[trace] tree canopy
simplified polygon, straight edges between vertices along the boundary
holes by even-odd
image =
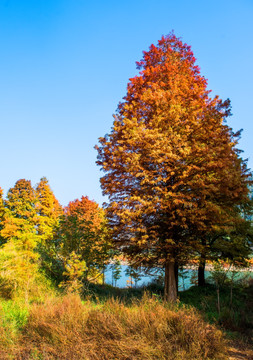
[[[240,158],[240,152],[236,147],[241,132],[234,133],[225,121],[230,114],[230,100],[223,101],[217,96],[212,98],[207,87],[207,81],[201,74],[190,46],[181,42],[173,33],[159,40],[157,47],[152,44],[148,51],[144,51],[142,60],[136,64],[141,73],[130,80],[124,101],[119,104],[111,133],[100,139],[97,164],[101,166],[105,173],[101,180],[101,184],[104,194],[110,196],[106,209],[109,223],[112,227],[115,242],[135,263],[156,265],[160,264],[165,267],[165,296],[175,300],[176,294],[176,283],[174,271],[175,264],[186,258],[200,246],[198,237],[208,232],[231,228],[238,205],[248,201],[249,173],[246,162]]]
[[[66,260],[68,259],[69,255],[74,253],[79,256],[81,261],[85,261],[86,268],[85,277],[87,279],[94,279],[100,276],[105,263],[109,260],[109,255],[108,251],[110,247],[106,231],[106,222],[103,209],[99,207],[97,203],[91,200],[87,197],[82,196],[81,200],[78,199],[71,201],[65,209],[61,222],[61,228],[60,228],[62,247],[62,253]]]
[[[47,179],[44,176],[34,188],[30,180],[22,179],[18,180],[13,188],[9,189],[6,199],[3,199],[3,191],[0,187],[0,290],[5,292],[5,296],[12,296],[14,289],[22,289],[28,297],[32,284],[35,284],[40,274],[60,285],[65,287],[69,290],[81,290],[84,280],[102,282],[105,266],[108,262],[111,255],[110,250],[111,246],[109,239],[104,210],[94,201],[89,200],[87,196],[70,202],[66,207],[62,208],[51,189]]]
[[[4,202],[5,212],[3,222],[3,228],[1,231],[1,235],[6,241],[11,240],[16,242],[23,249],[31,252],[31,255],[39,240],[39,237],[37,233],[36,227],[38,219],[36,208],[36,196],[35,191],[31,185],[31,181],[25,179],[21,179],[16,182],[15,186],[8,191],[7,198]]]
[[[37,185],[36,188],[37,204],[36,208],[39,216],[38,225],[37,231],[43,241],[49,242],[53,240],[54,234],[59,228],[59,219],[63,212],[62,206],[60,205],[53,192],[49,185],[48,181],[44,176]]]

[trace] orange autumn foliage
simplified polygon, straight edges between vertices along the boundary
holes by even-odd
[[[86,197],[82,196],[81,200],[77,199],[69,203],[65,210],[62,218],[60,231],[62,239],[62,252],[64,257],[68,259],[69,255],[74,253],[80,257],[80,261],[85,261],[86,269],[86,278],[91,279],[98,276],[108,258],[108,250],[110,247],[107,235],[105,218],[103,209],[95,202],[90,200]]]
[[[230,115],[230,100],[223,101],[217,96],[212,98],[207,87],[207,81],[201,74],[189,45],[183,43],[173,33],[159,40],[157,46],[151,45],[149,51],[145,51],[142,60],[136,64],[141,73],[130,80],[124,100],[119,105],[111,133],[100,139],[97,164],[101,166],[105,173],[101,180],[101,184],[104,194],[109,196],[106,212],[113,230],[115,243],[136,263],[153,264],[171,262],[180,262],[182,257],[186,258],[198,247],[197,234],[224,229],[230,226],[236,213],[235,206],[248,200],[248,186],[250,174],[236,147],[240,132],[236,133],[223,121]]]

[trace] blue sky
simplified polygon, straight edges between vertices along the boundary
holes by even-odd
[[[252,119],[253,87],[253,0],[190,1],[186,0],[127,1],[43,0],[0,0],[0,42],[1,46],[0,69],[0,112],[1,130],[0,152],[1,156],[0,185],[6,192],[20,178],[30,179],[34,186],[42,176],[46,176],[58,200],[65,206],[70,201],[85,195],[101,204],[104,200],[101,193],[99,179],[102,174],[96,164],[96,153],[94,147],[99,137],[110,131],[113,120],[112,116],[125,93],[128,79],[137,73],[135,62],[141,59],[143,51],[172,30],[191,46],[203,74],[208,80],[208,88],[223,99],[231,98],[233,115],[227,123],[235,130],[244,129],[239,147],[244,150],[243,156],[249,158],[248,166],[253,168],[253,124]]]

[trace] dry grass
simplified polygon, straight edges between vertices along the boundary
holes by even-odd
[[[2,317],[0,317],[0,359],[2,360],[4,359],[8,359],[8,354],[13,352],[14,348],[13,345],[13,341],[12,341],[15,337],[12,331],[11,332],[11,328],[6,327],[3,323]]]
[[[69,295],[59,299],[48,300],[45,304],[33,305],[30,311],[30,315],[14,358],[22,360],[28,359],[97,360],[163,360],[167,359],[174,360],[185,360],[224,359],[225,346],[222,333],[214,327],[205,323],[197,312],[192,309],[180,308],[178,306],[166,305],[153,298],[145,297],[142,301],[133,303],[130,307],[115,300],[108,301],[104,304],[95,305],[89,301],[83,304],[77,295]]]

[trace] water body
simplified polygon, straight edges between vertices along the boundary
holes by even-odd
[[[188,269],[186,270],[179,270],[179,282],[178,286],[180,291],[186,290],[192,286],[197,280],[197,270]],[[136,285],[139,286],[143,286],[147,285],[154,280],[162,273],[161,269],[160,271],[154,271],[153,274],[147,275],[143,272],[138,272],[140,275],[140,279]],[[127,265],[121,265],[121,276],[119,280],[117,280],[116,285],[117,287],[122,288],[129,287],[131,280],[129,276],[125,273],[128,267]],[[109,265],[105,273],[105,283],[115,286],[115,281],[112,282],[112,270]],[[206,276],[208,276],[210,272],[206,271]],[[132,286],[135,287],[134,278]]]
[[[186,269],[182,270],[179,270],[179,276],[178,280],[179,282],[178,287],[179,291],[183,291],[188,289],[192,286],[197,284],[198,275],[198,271],[194,269]],[[135,285],[133,278],[132,286],[143,286],[147,285],[153,281],[159,275],[159,271],[153,272],[153,274],[147,275],[143,272],[139,271],[140,279]],[[117,287],[121,288],[130,287],[130,277],[125,273],[128,267],[127,265],[121,265],[121,276],[119,280],[117,280],[116,285]],[[115,286],[115,281],[112,282],[112,270],[109,265],[105,273],[105,283]],[[247,276],[253,278],[253,272],[242,271],[237,274],[236,278],[237,280],[242,277]],[[208,277],[210,277],[211,273],[210,271],[205,271],[206,280],[208,281]],[[160,269],[160,274],[162,275],[164,274]]]

